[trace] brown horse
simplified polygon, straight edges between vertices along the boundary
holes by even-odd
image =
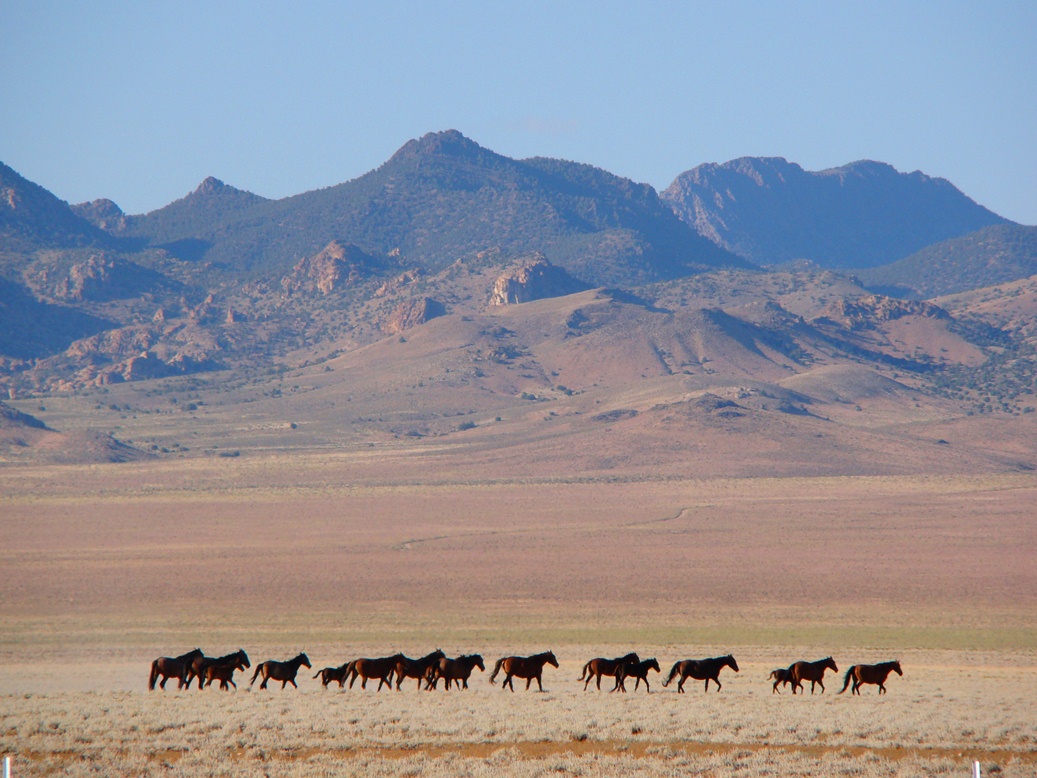
[[[417,688],[420,692],[422,682],[433,664],[444,658],[445,654],[441,649],[437,650],[420,659],[411,659],[406,657],[398,661],[394,669],[397,678],[396,685],[397,691],[401,690],[402,681],[406,678],[417,678]]]
[[[339,667],[327,667],[318,672],[313,678],[315,679],[320,677],[324,688],[327,688],[332,681],[337,681],[341,689],[343,687],[350,663],[347,662]]]
[[[210,686],[214,680],[219,681],[219,689],[228,691],[230,685],[237,689],[236,684],[233,680],[233,675],[236,670],[244,670],[250,666],[244,651],[239,651],[240,657],[232,662],[228,662],[212,664],[206,667],[204,679],[199,680],[200,685]]]
[[[631,652],[624,656],[613,659],[599,658],[591,659],[585,664],[581,675],[577,680],[582,680],[586,678],[585,685],[585,692],[591,680],[596,680],[597,690],[601,689],[601,676],[606,675],[615,677],[619,668],[624,664],[640,662],[640,658],[637,653]]]
[[[427,690],[435,689],[441,677],[445,682],[444,689],[450,689],[453,682],[459,689],[468,689],[468,680],[474,667],[478,667],[481,671],[486,672],[482,656],[477,654],[471,655],[461,655],[455,659],[443,658],[430,667],[426,676],[427,681],[426,686]]]
[[[779,685],[787,685],[790,681],[788,668],[780,668],[773,670],[769,676],[769,679],[774,679],[774,683],[772,689],[772,694],[776,693],[780,694]]]
[[[650,688],[647,675],[649,671],[654,669],[657,672],[661,672],[657,661],[654,657],[646,660],[630,663],[622,663],[615,673],[616,682],[614,687],[610,692],[618,690],[626,693],[625,683],[625,679],[629,677],[634,677],[637,679],[635,685],[635,693],[639,687],[641,680],[645,683],[647,692],[650,693]]]
[[[197,658],[203,656],[203,652],[199,647],[185,654],[177,657],[160,657],[152,662],[149,679],[149,690],[154,690],[158,676],[163,677],[159,685],[164,691],[165,683],[169,678],[174,677],[178,679],[178,689],[184,687],[184,681],[188,674],[190,664]]]
[[[872,665],[855,665],[850,667],[844,677],[844,685],[839,694],[844,693],[852,681],[852,694],[860,694],[859,687],[865,684],[878,684],[880,694],[886,693],[885,682],[891,672],[895,672],[900,676],[904,676],[899,661],[891,661]]]
[[[798,661],[788,667],[788,681],[792,686],[792,693],[796,695],[796,688],[803,690],[803,681],[807,680],[811,681],[811,691],[813,695],[815,685],[820,685],[823,694],[825,690],[823,678],[825,672],[828,668],[837,673],[838,669],[832,657],[828,657],[814,662]]]
[[[688,677],[698,680],[705,680],[705,691],[707,691],[710,680],[716,683],[718,693],[722,687],[719,678],[719,673],[724,666],[730,667],[736,672],[740,671],[732,654],[727,656],[697,660],[685,660],[676,662],[662,686],[667,687],[675,677],[680,677],[677,688],[678,693],[684,693],[683,686]]]
[[[558,668],[558,662],[553,652],[549,651],[528,657],[513,656],[505,657],[498,660],[489,679],[490,683],[494,685],[497,674],[503,669],[506,675],[501,688],[510,687],[514,693],[513,677],[526,678],[526,689],[529,690],[532,680],[537,679],[539,691],[543,692],[542,679],[543,668],[546,663]]]
[[[258,665],[250,683],[250,688],[258,676],[262,675],[263,679],[260,688],[266,690],[268,682],[271,678],[282,683],[283,690],[288,682],[292,683],[294,688],[298,688],[295,679],[301,665],[311,669],[311,663],[305,653],[301,653],[293,659],[283,662],[271,660],[263,662]]]
[[[362,678],[361,689],[366,689],[366,684],[369,679],[379,678],[378,692],[384,684],[391,689],[393,675],[398,662],[407,658],[403,654],[398,653],[388,657],[378,658],[363,658],[355,660],[349,664],[347,671],[350,675],[349,688],[352,689],[357,676]]]
[[[202,656],[194,658],[189,666],[188,674],[185,680],[185,685],[188,689],[194,679],[198,678],[198,689],[201,690],[205,685],[207,669],[211,666],[237,666],[242,670],[250,667],[248,656],[242,648],[236,652],[222,657],[215,658]]]

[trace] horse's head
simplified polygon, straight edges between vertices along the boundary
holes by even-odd
[[[297,658],[299,660],[300,664],[305,666],[308,668],[312,668],[310,661],[305,653],[301,653]]]
[[[196,648],[187,654],[187,657],[191,660],[205,656],[203,652],[200,648]]]
[[[543,656],[546,662],[557,668],[559,667],[559,664],[553,652],[554,651],[547,651]]]
[[[431,660],[436,661],[446,658],[446,656],[442,649],[437,648],[429,657]]]
[[[903,676],[903,673],[900,665],[899,660],[897,660],[891,663],[891,669],[897,673],[898,675]]]
[[[733,655],[727,655],[724,659],[726,664],[730,667],[736,672],[739,672],[739,669]]]
[[[824,667],[830,669],[834,672],[839,672],[836,664],[831,656],[825,659]]]
[[[657,672],[661,672],[660,666],[655,658],[651,658],[647,660],[645,665],[647,669],[653,669]]]
[[[482,655],[475,654],[470,656],[469,658],[472,663],[472,666],[477,666],[481,671],[485,672],[485,667],[483,661]]]
[[[238,661],[242,669],[251,667],[249,659],[247,653],[243,649],[239,649],[238,654],[237,652]]]

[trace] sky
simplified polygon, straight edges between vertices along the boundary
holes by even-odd
[[[291,2],[0,0],[0,160],[71,204],[107,196],[129,213],[149,212],[185,195],[208,176],[273,199],[348,181],[380,165],[408,140],[433,131],[457,129],[483,146],[510,157],[548,156],[587,163],[662,189],[685,169],[744,156],[780,156],[814,171],[868,158],[948,179],[977,202],[1012,220],[1037,225],[1037,1],[901,2],[677,2],[565,2],[416,2]]]

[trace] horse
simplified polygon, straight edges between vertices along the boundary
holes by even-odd
[[[510,687],[514,693],[513,677],[526,678],[526,689],[530,689],[531,681],[535,678],[538,683],[539,691],[543,692],[542,681],[543,668],[546,663],[558,668],[558,662],[553,652],[549,651],[528,657],[513,656],[505,657],[498,660],[489,679],[490,683],[494,685],[497,674],[503,669],[506,675],[501,688]]]
[[[157,678],[163,676],[159,685],[164,691],[165,683],[169,678],[174,677],[178,679],[178,689],[184,687],[184,680],[189,671],[189,665],[195,659],[204,655],[199,647],[185,654],[177,657],[160,657],[152,662],[149,679],[149,690],[154,690]]]
[[[438,683],[438,679],[443,678],[445,682],[445,690],[450,688],[452,683],[463,689],[468,689],[468,680],[474,667],[478,667],[481,671],[486,672],[482,656],[477,654],[472,655],[461,655],[455,659],[443,658],[431,665],[426,675],[426,690],[436,689]]]
[[[243,670],[250,667],[248,656],[242,648],[236,652],[222,657],[214,658],[202,656],[197,657],[190,663],[187,676],[185,680],[185,686],[189,688],[194,678],[198,678],[198,689],[200,690],[204,687],[208,668],[214,666],[235,666]]]
[[[902,669],[898,660],[871,665],[855,665],[850,667],[844,677],[844,685],[839,694],[844,693],[852,681],[852,694],[860,695],[859,688],[864,684],[877,684],[879,688],[879,694],[883,694],[887,691],[884,684],[890,673],[894,672],[903,677]]]
[[[599,658],[590,659],[585,665],[578,680],[585,680],[585,692],[591,680],[595,680],[598,691],[601,687],[601,679],[602,675],[616,676],[618,670],[623,664],[640,662],[640,658],[637,653],[631,652],[624,656],[613,659]]]
[[[623,663],[617,669],[615,677],[616,681],[614,688],[609,693],[619,690],[626,692],[625,683],[625,679],[629,677],[634,677],[637,679],[635,685],[636,692],[642,680],[645,682],[647,692],[650,693],[650,688],[647,675],[649,671],[653,669],[657,672],[661,672],[659,664],[655,658],[651,658],[646,660],[630,663]]]
[[[726,666],[730,667],[736,672],[740,671],[732,654],[727,656],[697,660],[692,659],[680,661],[674,664],[667,678],[663,683],[664,687],[668,686],[675,677],[680,676],[677,688],[678,693],[684,693],[683,686],[688,677],[700,680],[705,680],[705,692],[711,679],[716,683],[718,693],[722,687],[718,677],[722,668]]]
[[[250,683],[250,688],[259,675],[263,675],[263,680],[259,689],[266,689],[268,681],[272,678],[276,681],[281,681],[283,690],[290,681],[294,687],[298,689],[295,679],[301,665],[311,668],[310,661],[305,653],[301,653],[293,659],[284,662],[268,660],[257,665],[255,672]]]
[[[361,689],[366,689],[366,683],[370,678],[379,678],[378,692],[382,688],[383,684],[391,688],[393,675],[398,662],[407,658],[402,654],[398,653],[389,657],[377,658],[363,658],[355,660],[349,664],[347,672],[351,675],[348,688],[352,689],[354,683],[358,676],[362,678]]]
[[[446,656],[440,648],[426,656],[416,660],[405,657],[398,661],[394,669],[396,676],[396,687],[397,691],[401,690],[402,682],[408,677],[417,679],[417,688],[420,692],[422,682],[431,666]]]
[[[347,662],[339,667],[328,667],[323,669],[313,676],[314,679],[320,677],[322,681],[322,685],[325,689],[333,681],[337,681],[341,689],[343,687],[350,664],[351,663]]]
[[[803,681],[808,679],[811,683],[811,693],[814,693],[815,684],[820,686],[823,694],[825,690],[823,678],[825,672],[828,668],[837,673],[838,669],[832,657],[827,658],[812,662],[799,661],[792,664],[788,669],[788,681],[792,686],[792,693],[796,695],[796,688],[803,690]]]
[[[783,684],[786,685],[790,682],[788,668],[779,668],[772,671],[769,676],[769,679],[774,679],[774,683],[772,689],[772,693],[780,693],[778,686]]]
[[[215,680],[220,681],[220,690],[229,690],[228,684],[237,689],[236,684],[233,680],[233,675],[236,670],[244,670],[250,666],[247,658],[243,650],[238,652],[241,656],[234,661],[215,663],[206,667],[204,678],[199,678],[199,688],[210,685]],[[236,657],[239,655],[230,655]]]

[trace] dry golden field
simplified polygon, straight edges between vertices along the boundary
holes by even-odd
[[[984,762],[985,774],[1032,775],[1037,771],[1037,533],[1033,527],[1037,479],[1033,474],[758,479],[530,476],[469,477],[462,461],[367,453],[232,459],[185,459],[106,466],[23,467],[0,470],[0,751],[15,754],[15,775],[620,775],[966,775],[973,757]],[[552,648],[562,664],[545,672],[546,693],[502,692],[477,671],[467,693],[323,691],[313,673],[357,656],[426,653],[439,645],[450,654],[477,651],[487,658]],[[300,691],[247,691],[247,677],[238,692],[146,692],[149,660],[199,646],[212,656],[245,647],[254,662],[307,651],[315,668],[300,674]],[[652,695],[584,692],[576,679],[585,660],[634,650],[658,657],[665,671],[676,659],[734,653],[742,672],[724,671],[719,695],[690,681],[684,696],[654,680]],[[830,675],[826,695],[772,695],[767,675],[774,667],[831,654],[840,666],[900,658],[906,675],[889,679],[889,695],[837,696],[841,681]]]

